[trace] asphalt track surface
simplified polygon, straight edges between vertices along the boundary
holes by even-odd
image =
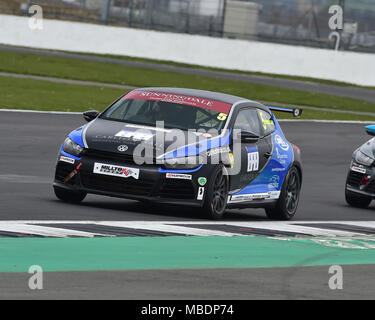
[[[26,284],[30,275],[26,273],[0,273],[0,282],[1,286],[0,299],[104,299],[177,300],[182,299],[207,300],[218,300],[239,299],[243,300],[264,299],[374,299],[375,278],[371,276],[375,270],[375,265],[348,265],[343,267],[343,288],[339,290],[330,290],[328,284],[328,266],[279,268],[227,269],[191,270],[146,270],[142,271],[56,272],[47,273],[43,279],[44,285],[44,290],[29,290]]]
[[[258,75],[245,74],[207,70],[200,68],[177,66],[159,63],[155,63],[136,61],[114,58],[79,54],[56,51],[49,51],[40,49],[12,47],[0,45],[0,51],[6,51],[26,53],[31,53],[50,56],[54,56],[89,61],[112,63],[124,66],[155,69],[156,70],[167,71],[211,77],[236,81],[240,81],[298,90],[302,90],[351,98],[363,100],[370,102],[375,103],[375,90],[352,86],[343,86],[296,80],[270,77]]]
[[[34,113],[0,112],[0,220],[138,220],[201,220],[194,210],[187,208],[150,208],[140,202],[99,196],[89,195],[81,205],[66,204],[56,200],[51,187],[58,150],[67,134],[85,122],[81,115],[40,114]],[[301,148],[303,165],[303,185],[299,209],[294,220],[375,220],[374,205],[367,209],[357,209],[347,206],[344,199],[344,185],[352,153],[356,148],[368,139],[363,124],[300,122],[288,122],[280,122],[287,138]],[[230,210],[225,218],[229,220],[237,219],[244,220],[265,219],[264,211],[260,209],[242,209],[240,210]]]
[[[169,270],[98,272],[52,272],[45,275],[51,280],[49,290],[38,292],[25,289],[24,278],[31,276],[23,273],[0,273],[0,298],[65,298],[180,299],[201,299],[306,298],[366,298],[374,298],[371,276],[374,270],[373,265],[359,266],[344,266],[344,272],[348,269],[348,290],[334,291],[328,289],[328,267],[305,267],[231,270],[223,269],[199,270]],[[188,221],[201,220],[194,210],[187,208],[164,207],[151,209],[139,202],[89,195],[81,205],[66,204],[55,199],[51,186],[58,149],[66,136],[70,131],[84,123],[82,116],[67,114],[45,114],[14,112],[0,112],[0,220],[115,220],[154,221],[159,220]],[[355,209],[347,206],[344,199],[344,185],[352,151],[368,139],[364,131],[364,124],[297,122],[288,121],[280,123],[288,139],[299,146],[302,152],[304,172],[302,194],[295,221],[318,220],[375,220],[375,212],[373,204],[369,209]],[[263,209],[228,210],[226,220],[255,221],[266,219]]]

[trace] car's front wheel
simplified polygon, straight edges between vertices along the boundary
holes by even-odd
[[[228,173],[225,167],[219,164],[215,169],[208,182],[208,186],[206,188],[206,194],[205,201],[203,207],[204,212],[208,217],[212,219],[217,220],[222,218],[225,212],[226,207],[229,188],[229,178]]]
[[[294,216],[297,210],[298,205],[301,186],[301,178],[298,170],[296,167],[292,167],[288,172],[281,190],[280,196],[274,208],[267,208],[266,211],[267,217],[274,220],[291,220]]]
[[[345,190],[345,198],[347,203],[351,206],[361,208],[367,208],[371,202],[372,200],[372,198],[371,197],[361,196],[347,190]]]
[[[63,201],[73,203],[80,203],[86,197],[87,193],[83,192],[76,192],[64,189],[65,188],[62,188],[54,186],[54,191],[57,198]]]

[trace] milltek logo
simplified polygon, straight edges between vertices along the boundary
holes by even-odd
[[[124,152],[128,150],[128,146],[126,145],[121,145],[117,147],[117,150],[121,152]]]
[[[99,174],[109,175],[114,176],[126,178],[131,177],[138,179],[139,177],[139,169],[134,168],[122,167],[111,165],[99,163],[95,163],[93,172]]]

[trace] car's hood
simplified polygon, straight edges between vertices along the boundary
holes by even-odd
[[[169,139],[177,132],[169,129],[158,128],[115,121],[106,120],[98,118],[87,126],[83,133],[83,138],[86,143],[88,148],[98,150],[117,153],[134,155],[135,148],[140,145],[147,146],[148,150],[153,150],[153,158],[168,154],[166,157],[185,156],[195,155],[203,151],[216,147],[224,146],[229,144],[229,133],[225,138],[215,137],[209,137],[206,143],[200,143],[203,134],[179,130],[179,139],[175,138],[174,140]],[[185,148],[188,146],[194,145],[194,147]],[[170,152],[173,150],[178,150],[175,152]],[[139,147],[137,151],[142,148]]]
[[[359,149],[360,151],[369,157],[375,159],[375,138],[373,138],[371,139],[362,145]]]

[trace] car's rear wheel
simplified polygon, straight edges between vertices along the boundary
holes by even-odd
[[[298,205],[301,186],[301,179],[299,171],[296,167],[292,167],[288,172],[281,191],[280,196],[274,208],[267,208],[266,211],[267,217],[274,220],[291,220],[294,216],[297,210]]]
[[[73,203],[80,203],[86,197],[87,193],[83,192],[76,192],[64,189],[65,188],[62,188],[54,186],[54,191],[57,198],[63,201]]]
[[[345,198],[347,203],[351,206],[361,208],[367,208],[371,202],[372,200],[372,198],[370,197],[362,196],[354,193],[347,190],[345,190]]]
[[[208,182],[208,186],[206,188],[207,191],[203,207],[204,212],[206,216],[212,219],[217,220],[222,218],[225,212],[226,207],[229,188],[229,177],[226,169],[223,165],[219,165],[215,168],[211,177]]]

